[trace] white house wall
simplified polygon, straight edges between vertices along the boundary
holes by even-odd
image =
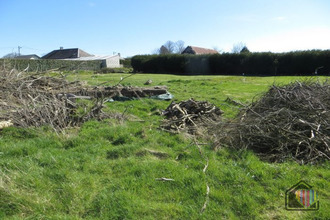
[[[66,59],[64,60],[69,60],[76,61],[74,60],[81,61],[86,61],[97,60],[101,60],[102,62],[102,67],[105,68],[114,68],[123,67],[120,64],[120,56],[118,55],[114,55],[116,56],[97,56],[83,57],[70,59]]]
[[[121,67],[120,62],[120,57],[118,56],[113,56],[115,57],[111,57],[105,60],[106,66],[108,68],[116,68]]]

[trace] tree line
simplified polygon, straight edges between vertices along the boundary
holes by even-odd
[[[263,76],[278,75],[330,75],[330,50],[319,50],[299,51],[284,53],[261,52],[255,53],[249,52],[248,49],[243,47],[239,53],[228,53],[204,55],[163,54],[159,55],[140,55],[132,57],[131,64],[135,72],[154,73],[166,73],[186,75],[193,74],[235,75],[259,75]]]

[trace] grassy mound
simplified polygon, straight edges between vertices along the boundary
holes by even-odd
[[[302,164],[309,163],[313,163],[317,161],[330,159],[330,86],[328,83],[308,82],[295,82],[288,85],[280,87],[273,85],[257,102],[253,102],[250,106],[241,111],[235,123],[225,125],[228,132],[224,132],[224,134],[218,134],[218,143],[225,143],[235,148],[246,148],[251,149],[265,159],[275,162],[281,162],[289,158],[291,158]]]

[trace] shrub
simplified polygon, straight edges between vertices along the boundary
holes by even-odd
[[[121,65],[123,65],[123,67],[127,68],[131,68],[132,67],[131,62],[131,58],[124,58],[126,59],[121,59],[120,62]]]
[[[27,68],[29,66],[28,72],[29,71],[35,72],[40,71],[46,71],[48,70],[60,68],[62,70],[100,70],[102,61],[95,60],[91,61],[78,61],[62,60],[40,59],[36,60],[18,59],[0,59],[1,63],[7,67],[8,68],[14,68],[18,70],[23,70]]]

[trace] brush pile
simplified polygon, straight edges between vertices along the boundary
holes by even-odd
[[[112,98],[118,100],[128,100],[138,98],[158,96],[164,94],[168,94],[166,86],[159,86],[144,88],[128,86],[126,87],[120,85],[119,83],[114,86],[98,86],[94,87],[83,85],[80,81],[69,82],[63,78],[59,78],[49,77],[44,73],[27,74],[26,72],[19,72],[14,69],[10,71],[5,69],[0,69],[0,129],[10,126],[29,127],[37,127],[45,125],[52,127],[55,131],[62,130],[67,127],[74,126],[78,126],[87,120],[94,119],[100,120],[106,118],[112,118],[123,119],[125,115],[113,113],[111,116],[102,111],[104,102],[108,101]],[[82,101],[84,99],[90,100],[86,102]]]
[[[220,120],[220,117],[223,112],[217,107],[210,103],[206,101],[195,101],[194,99],[190,99],[186,101],[182,101],[178,103],[172,102],[163,113],[166,118],[161,126],[161,128],[168,131],[177,132],[181,130],[188,129],[188,133],[194,133],[198,127],[202,127],[210,123]]]
[[[99,99],[94,100],[93,104],[87,108],[86,104],[79,104],[74,99],[70,99],[67,95],[59,95],[61,94],[65,94],[69,91],[74,90],[83,86],[78,82],[69,82],[63,79],[44,76],[41,74],[35,74],[33,75],[22,72],[18,72],[14,69],[10,71],[0,70],[0,121],[8,121],[15,126],[24,127],[37,127],[47,125],[51,127],[56,131],[61,130],[69,126],[76,126],[87,120],[94,118],[100,119],[98,118],[105,116],[101,110],[103,106],[103,100]],[[76,109],[83,107],[85,112],[79,115],[76,114]]]
[[[252,105],[242,110],[235,123],[228,123],[220,125],[220,132],[216,132],[217,140],[218,145],[228,145],[237,149],[251,149],[263,158],[273,162],[280,162],[289,158],[293,159],[302,164],[311,163],[315,163],[318,161],[330,159],[330,85],[327,83],[305,82],[304,83],[296,82],[282,87],[272,86],[268,92],[262,96],[260,100],[251,104]]]

